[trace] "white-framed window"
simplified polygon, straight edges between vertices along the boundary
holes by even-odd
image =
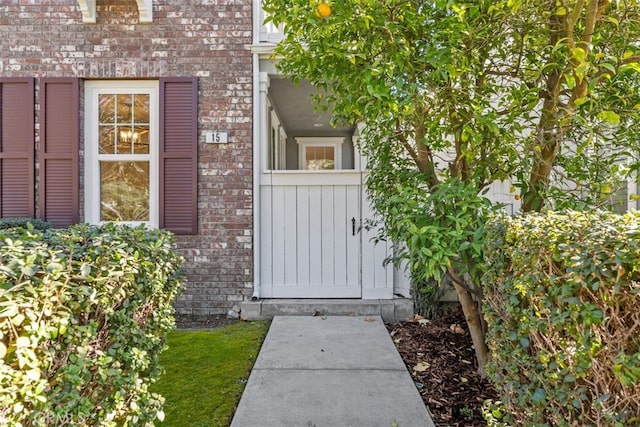
[[[297,137],[296,140],[298,147],[299,169],[304,170],[331,170],[342,169],[342,145],[344,142],[344,137]]]
[[[274,109],[270,109],[269,125],[269,162],[268,169],[275,170],[282,170],[286,169],[286,142],[287,136]]]
[[[97,224],[112,221],[133,225],[142,224],[157,227],[159,222],[158,203],[159,174],[158,169],[158,99],[159,85],[157,81],[86,81],[85,86],[85,216],[87,223]]]

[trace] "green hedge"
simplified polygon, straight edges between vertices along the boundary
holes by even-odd
[[[0,230],[3,230],[13,228],[23,228],[28,227],[28,223],[34,228],[43,231],[52,228],[52,224],[47,221],[42,220],[37,218],[19,217],[11,217],[9,218],[0,218]]]
[[[33,426],[80,425],[153,425],[153,420],[162,418],[162,397],[149,392],[148,387],[161,374],[157,358],[165,345],[166,333],[174,326],[172,302],[181,288],[178,270],[182,260],[172,249],[172,236],[165,231],[112,225],[94,227],[81,225],[61,230],[36,230],[31,224],[23,228],[15,227],[0,231],[0,425]]]
[[[488,224],[485,251],[485,314],[488,325],[488,342],[493,356],[487,371],[502,396],[506,409],[508,424],[545,425],[640,425],[640,216],[637,212],[623,215],[599,212],[566,212],[495,218]]]

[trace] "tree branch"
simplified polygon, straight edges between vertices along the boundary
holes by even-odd
[[[420,169],[419,159],[417,153],[408,141],[403,131],[397,128],[396,129],[395,135],[398,139],[403,147],[418,167]],[[425,171],[420,171],[423,172]]]
[[[578,0],[571,14],[567,18],[565,22],[565,36],[568,44],[570,48],[575,48],[574,34],[573,30],[582,12],[584,5],[584,0]],[[563,7],[567,8],[566,2],[563,2]]]

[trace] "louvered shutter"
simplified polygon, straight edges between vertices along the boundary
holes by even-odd
[[[159,216],[160,227],[167,229],[177,234],[197,234],[197,78],[160,78],[160,115],[159,119],[160,135],[160,154],[159,163],[160,175],[159,198],[160,207]]]
[[[4,218],[15,217],[34,217],[35,213],[34,150],[34,78],[0,78],[0,217]]]
[[[40,84],[40,121],[39,168],[39,214],[41,218],[50,222],[55,226],[62,227],[77,223],[79,219],[79,83],[77,78],[42,78]]]

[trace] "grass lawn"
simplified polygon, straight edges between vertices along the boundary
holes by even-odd
[[[174,331],[169,334],[168,341],[169,348],[161,355],[161,363],[165,370],[164,374],[152,388],[153,392],[159,393],[165,397],[165,421],[157,425],[164,427],[225,427],[229,425],[249,375],[269,326],[269,322],[239,322],[229,326],[212,330]]]

